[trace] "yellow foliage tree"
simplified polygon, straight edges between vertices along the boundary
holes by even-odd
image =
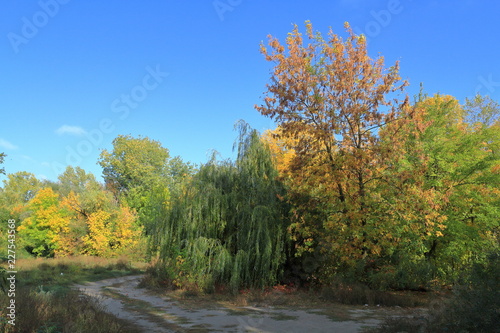
[[[63,239],[65,234],[69,232],[68,213],[60,203],[58,196],[51,188],[43,188],[30,200],[26,208],[31,212],[30,216],[26,218],[18,228],[20,237],[29,251],[38,256],[48,256],[63,255],[66,251],[63,245]]]
[[[82,222],[85,226],[84,235],[81,236],[80,253],[107,257],[115,257],[123,254],[140,255],[140,246],[142,246],[142,227],[138,226],[137,219],[137,214],[127,206],[119,206],[113,198],[112,194],[104,190],[97,190],[85,193],[85,197],[81,194],[71,192],[64,199],[64,204],[72,213],[71,217],[73,225],[81,227]],[[68,237],[68,244],[77,242],[74,236],[79,233],[75,231],[70,240]]]
[[[137,215],[127,207],[122,206],[111,212],[100,210],[90,214],[87,221],[89,230],[88,234],[83,238],[84,242],[87,246],[87,250],[89,254],[107,257],[113,257],[124,254],[133,255],[141,244],[142,227],[136,225]]]

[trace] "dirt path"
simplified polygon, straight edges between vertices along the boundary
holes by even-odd
[[[133,322],[147,332],[309,332],[337,332],[348,333],[361,332],[363,327],[376,326],[380,321],[381,316],[380,309],[364,307],[352,307],[343,311],[343,315],[339,318],[324,314],[323,310],[298,310],[269,307],[228,307],[217,304],[208,308],[187,307],[181,303],[167,297],[156,295],[145,289],[136,288],[142,276],[128,276],[98,281],[75,286],[84,293],[100,298],[106,309],[118,317]]]

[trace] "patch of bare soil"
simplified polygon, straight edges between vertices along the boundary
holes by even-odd
[[[307,306],[271,305],[261,302],[250,304],[236,305],[232,302],[193,298],[185,299],[173,296],[163,295],[144,289],[137,288],[142,276],[138,275],[104,280],[75,286],[84,293],[100,298],[106,309],[118,317],[128,320],[140,327],[146,332],[340,332],[347,333],[362,332],[364,328],[377,326],[386,316],[405,315],[403,309],[372,307],[333,305],[326,308],[315,308]]]

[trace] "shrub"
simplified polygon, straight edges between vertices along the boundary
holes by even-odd
[[[456,287],[455,296],[446,303],[440,312],[430,318],[430,324],[434,331],[443,328],[443,331],[464,332],[500,332],[500,252],[489,255],[486,262],[481,264],[475,264],[472,268],[469,276],[464,279],[461,284]]]
[[[455,288],[453,296],[431,308],[427,317],[418,319],[412,318],[390,318],[373,331],[380,332],[420,332],[424,333],[455,332],[477,332],[500,333],[500,251],[489,255],[484,263],[476,263]]]
[[[177,289],[173,281],[174,280],[172,272],[166,269],[166,265],[162,262],[158,260],[153,260],[149,266],[146,269],[144,277],[140,283],[138,287],[145,287],[155,289],[160,288],[164,288],[168,290]]]
[[[373,305],[392,306],[411,307],[420,306],[424,304],[422,300],[412,295],[402,295],[386,291],[374,290],[363,284],[359,283],[348,283],[336,282],[328,286],[324,286],[321,291],[321,298],[330,301],[350,305]]]

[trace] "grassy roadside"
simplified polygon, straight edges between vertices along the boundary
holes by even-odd
[[[132,263],[125,258],[113,259],[107,259],[84,256],[50,259],[21,259],[16,262],[16,274],[15,297],[8,297],[6,279],[2,276],[2,290],[0,290],[0,332],[47,333],[110,332],[141,332],[129,323],[118,319],[104,311],[98,300],[94,298],[80,295],[77,291],[70,289],[73,284],[141,273],[146,265],[141,263]],[[7,321],[7,308],[11,299],[15,299],[16,311],[16,325],[12,326]]]
[[[18,285],[24,287],[37,287],[42,286],[47,291],[53,291],[59,289],[67,289],[71,285],[77,283],[81,283],[128,275],[142,273],[147,264],[132,262],[125,258],[109,259],[86,256],[76,256],[51,259],[40,258],[34,259],[20,259],[16,263]]]
[[[430,292],[400,291],[381,291],[373,290],[362,284],[354,284],[338,283],[327,286],[312,288],[301,288],[291,285],[277,285],[262,289],[243,289],[235,293],[226,286],[215,286],[213,292],[204,292],[194,285],[189,285],[179,289],[165,272],[152,265],[147,268],[145,277],[139,286],[152,290],[157,294],[161,294],[175,301],[178,305],[186,310],[196,310],[225,308],[239,315],[244,315],[249,313],[245,308],[271,308],[275,310],[299,310],[324,315],[335,321],[347,321],[354,320],[352,312],[371,309],[374,317],[382,319],[392,316],[411,316],[423,314],[431,303],[446,296],[440,293]]]
[[[437,298],[441,298],[443,294],[430,292],[399,291],[381,291],[370,289],[365,285],[357,283],[333,283],[328,286],[309,288],[301,288],[291,285],[277,285],[262,289],[248,289],[240,290],[236,293],[232,292],[227,286],[215,286],[212,292],[205,292],[195,285],[189,285],[179,288],[166,273],[154,264],[150,264],[145,271],[145,275],[139,286],[165,294],[169,297],[188,305],[207,307],[215,303],[231,304],[235,306],[260,305],[265,306],[302,308],[305,304],[309,307],[322,307],[341,304],[346,305],[376,306],[409,308],[426,307]]]

